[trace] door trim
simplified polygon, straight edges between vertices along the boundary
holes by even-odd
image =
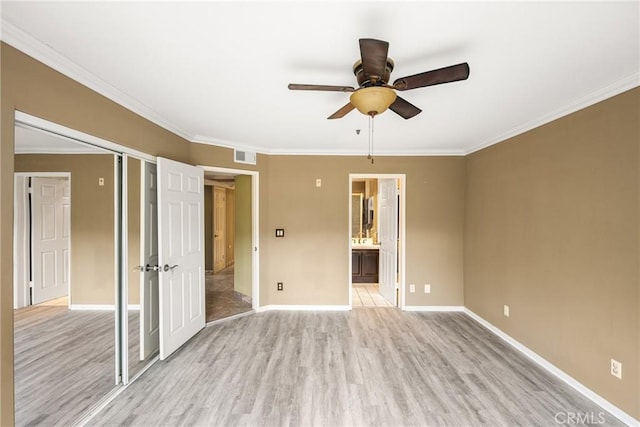
[[[248,170],[210,166],[198,165],[206,172],[210,172],[229,173],[237,175],[247,175],[251,176],[251,182],[252,186],[251,191],[252,219],[252,245],[253,249],[252,254],[252,309],[257,310],[260,306],[260,288],[259,241],[259,172]]]
[[[48,132],[54,133],[60,137],[65,138],[77,143],[81,143],[87,145],[92,145],[101,149],[107,150],[119,155],[126,154],[132,157],[156,163],[156,157],[123,145],[119,144],[63,126],[53,122],[16,110],[14,120],[16,125],[26,125],[30,127]]]
[[[399,270],[398,287],[399,294],[398,299],[399,308],[404,311],[405,303],[406,255],[406,174],[402,173],[394,174],[387,174],[383,173],[375,174],[367,174],[349,173],[348,204],[348,237],[348,275],[347,279],[349,299],[348,303],[350,311],[352,308],[352,298],[353,288],[351,283],[352,277],[351,254],[352,249],[351,228],[352,206],[351,200],[353,189],[353,179],[398,179],[400,182],[400,206],[398,218],[399,220],[399,236],[400,241],[399,250],[399,259],[398,266]]]

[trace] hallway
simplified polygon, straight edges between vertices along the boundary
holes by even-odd
[[[206,321],[210,322],[252,310],[251,302],[246,300],[247,298],[238,293],[234,289],[234,267],[231,266],[215,274],[207,272],[205,276],[206,300]]]

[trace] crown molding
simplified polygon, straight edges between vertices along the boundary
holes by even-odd
[[[108,83],[53,49],[19,28],[5,20],[0,19],[1,30],[0,35],[1,40],[55,70],[85,86],[161,127],[187,140],[191,140],[192,136],[175,125],[162,117],[152,109]]]
[[[465,156],[465,152],[462,150],[449,150],[445,151],[439,150],[407,151],[397,151],[391,152],[374,150],[374,152],[370,155],[374,158],[381,157],[438,157],[461,156]],[[293,150],[278,150],[276,151],[270,151],[268,155],[295,156],[351,156],[356,157],[360,156],[365,157],[369,154],[365,150],[353,151],[343,151]]]
[[[468,155],[526,132],[583,109],[634,88],[640,86],[640,73],[636,72],[626,77],[621,79],[576,100],[555,111],[527,122],[497,136],[489,139],[468,151],[464,152],[463,155]]]
[[[300,149],[270,149],[261,146],[237,145],[230,141],[198,135],[191,140],[192,143],[196,143],[232,149],[250,151],[266,155],[293,156],[367,156],[365,149],[356,151],[350,150],[316,150],[312,149],[308,150]],[[390,152],[382,150],[376,151],[372,154],[375,157],[409,157],[432,156],[463,156],[467,153],[463,150],[449,150],[445,151],[441,150],[403,151],[398,151]]]
[[[190,139],[190,142],[195,143],[214,146],[231,149],[254,152],[261,154],[270,154],[268,149],[265,149],[265,147],[256,146],[252,145],[235,143],[235,142],[223,139],[211,137],[200,135],[196,135]]]

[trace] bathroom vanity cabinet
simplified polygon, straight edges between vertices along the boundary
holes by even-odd
[[[352,283],[378,283],[379,257],[379,249],[352,249]]]

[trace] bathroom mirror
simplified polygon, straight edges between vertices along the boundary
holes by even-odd
[[[357,238],[362,237],[363,229],[363,216],[362,212],[363,206],[363,193],[352,193],[352,202],[351,233],[351,238]]]

